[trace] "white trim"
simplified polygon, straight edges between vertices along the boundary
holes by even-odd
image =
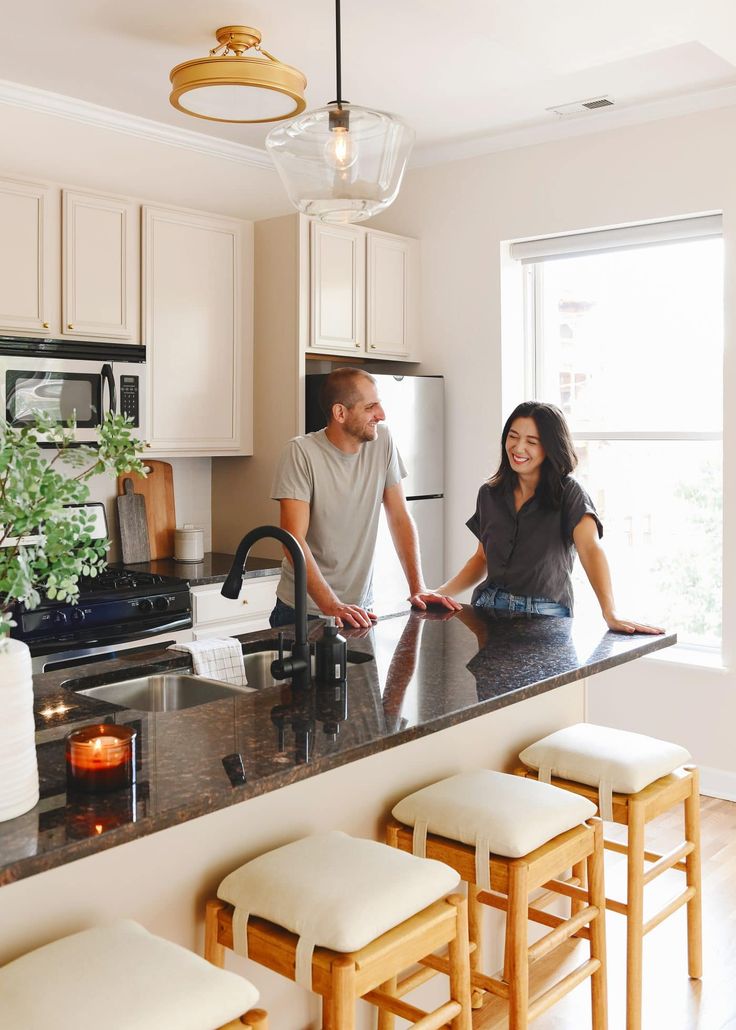
[[[715,440],[720,442],[723,438],[723,433],[719,431],[624,431],[593,431],[578,430],[570,432],[574,440],[635,441],[676,441],[681,440],[708,441]]]
[[[580,256],[644,246],[658,245],[722,235],[722,214],[717,213],[618,226],[604,229],[582,231],[512,242],[510,248],[511,258],[526,263]]]
[[[82,100],[0,79],[0,103],[45,113],[167,145],[202,153],[208,156],[231,161],[247,166],[275,169],[267,153],[256,148],[169,125],[135,115],[125,113]]]
[[[683,96],[666,98],[643,104],[606,108],[572,118],[560,118],[556,115],[554,121],[467,140],[459,140],[422,147],[413,154],[409,168],[424,167],[582,136],[725,107],[736,106],[736,86],[730,85]]]
[[[711,797],[733,802],[736,802],[736,771],[718,769],[705,766],[699,766],[700,778],[700,794]]]

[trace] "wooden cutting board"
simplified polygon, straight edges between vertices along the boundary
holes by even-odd
[[[123,494],[116,499],[120,531],[122,559],[125,564],[132,564],[150,561],[148,530],[146,512],[146,505],[144,497],[133,492],[133,482],[130,475],[122,476],[123,482]]]
[[[136,494],[142,496],[145,500],[150,556],[150,560],[173,557],[176,522],[172,466],[167,462],[152,460],[144,460],[145,467],[149,470],[147,476],[143,477],[133,473],[125,473],[118,476],[117,483],[118,495],[124,494],[124,481],[128,479],[132,480]]]

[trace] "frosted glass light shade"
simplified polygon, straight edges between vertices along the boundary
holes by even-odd
[[[414,131],[395,115],[343,103],[338,107],[335,103],[303,114],[271,131],[266,139],[266,145],[293,205],[301,212],[331,223],[358,222],[370,217],[389,206],[397,196],[414,139]]]

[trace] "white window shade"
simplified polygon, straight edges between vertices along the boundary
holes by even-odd
[[[511,257],[525,264],[646,246],[650,246],[722,235],[722,214],[713,214],[702,216],[627,226],[610,229],[525,240],[512,243],[510,250]]]

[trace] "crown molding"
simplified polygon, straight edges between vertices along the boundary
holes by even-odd
[[[256,148],[169,125],[139,116],[129,114],[75,98],[0,79],[0,103],[35,111],[122,133],[142,139],[188,150],[252,167],[267,168],[275,172],[273,165],[266,152]]]
[[[537,124],[492,135],[423,147],[413,153],[409,167],[413,169],[437,165],[465,159],[607,131],[614,129],[736,105],[736,84],[682,96],[666,98],[641,104],[618,108],[608,108],[568,118],[559,116],[551,123]]]

